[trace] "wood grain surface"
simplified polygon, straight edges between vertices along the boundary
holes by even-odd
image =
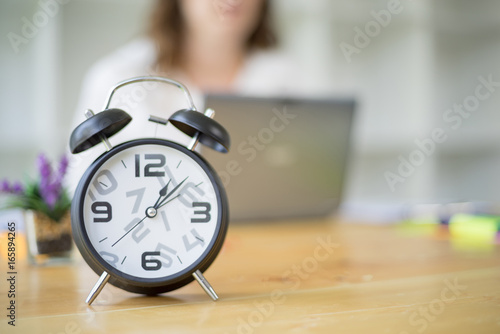
[[[49,267],[34,267],[22,262],[18,267],[16,305],[17,318],[15,327],[7,325],[8,283],[2,278],[0,305],[2,310],[1,333],[271,333],[500,333],[500,246],[477,250],[455,248],[448,238],[406,234],[396,227],[368,226],[326,221],[294,221],[232,225],[221,253],[205,275],[221,298],[213,303],[196,282],[175,291],[155,297],[137,295],[120,290],[108,284],[90,308],[85,305],[84,300],[98,277],[76,253],[72,265]],[[2,269],[6,272],[6,260],[2,257]]]

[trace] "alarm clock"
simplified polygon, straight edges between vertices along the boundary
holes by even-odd
[[[74,129],[70,138],[70,150],[74,155],[102,143],[106,150],[85,171],[76,189],[72,203],[71,214],[73,237],[76,245],[85,261],[100,277],[85,301],[90,306],[107,282],[126,291],[149,295],[153,295],[174,290],[196,280],[214,301],[219,297],[203,275],[221,249],[228,227],[228,203],[222,183],[214,170],[195,149],[199,143],[226,154],[230,147],[230,137],[226,130],[213,119],[214,111],[210,108],[204,113],[197,111],[187,88],[179,82],[164,77],[137,77],[119,83],[111,89],[103,111],[95,114],[90,110],[85,111],[86,120]],[[164,125],[171,124],[192,138],[190,144],[186,146],[164,139],[154,138],[144,138],[128,141],[113,147],[107,139],[120,131],[132,120],[131,116],[121,109],[109,108],[112,98],[117,90],[124,86],[147,81],[154,81],[175,86],[184,93],[188,107],[174,113],[168,120],[154,115],[149,117],[149,121]]]

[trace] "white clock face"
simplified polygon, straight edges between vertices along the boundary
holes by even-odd
[[[218,194],[211,179],[202,167],[193,158],[178,150],[168,146],[156,144],[143,144],[136,146],[129,146],[110,157],[94,173],[85,192],[82,205],[84,225],[90,243],[103,260],[116,270],[134,277],[148,279],[163,278],[179,273],[191,266],[208,251],[216,237],[219,218]]]

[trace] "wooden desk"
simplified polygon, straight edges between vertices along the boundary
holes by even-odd
[[[480,252],[454,250],[449,241],[420,236],[414,237],[402,235],[395,227],[375,227],[315,221],[231,226],[223,251],[205,275],[219,294],[220,300],[213,303],[195,282],[179,290],[155,298],[131,294],[108,285],[90,308],[83,301],[98,278],[78,255],[74,265],[62,267],[20,267],[18,277],[17,319],[15,328],[6,325],[6,283],[2,278],[1,305],[2,310],[1,333],[139,333],[143,332],[182,333],[296,333],[307,332],[332,333],[500,333],[500,248],[496,246],[489,250]]]

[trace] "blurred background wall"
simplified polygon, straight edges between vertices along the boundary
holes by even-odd
[[[353,136],[353,150],[350,163],[345,201],[350,204],[377,203],[400,204],[404,203],[473,200],[497,201],[500,189],[500,87],[491,86],[480,88],[494,90],[476,105],[473,97],[482,80],[500,82],[500,2],[495,0],[441,0],[437,1],[383,0],[273,0],[273,8],[282,48],[289,52],[307,71],[307,76],[297,79],[306,81],[313,95],[352,95],[358,98],[359,104]],[[88,67],[95,61],[143,32],[152,0],[60,0],[51,13],[43,5],[49,0],[0,0],[0,177],[18,178],[34,173],[33,161],[41,150],[55,159],[67,149],[71,121],[78,97],[81,81]],[[459,125],[453,106],[468,103],[469,112],[464,112]],[[436,129],[442,129],[441,142],[426,146],[417,146],[426,144]],[[12,43],[12,33],[22,37],[22,42]],[[27,28],[26,20],[39,26]],[[392,187],[386,179],[392,175]],[[411,162],[419,163],[408,169]]]

